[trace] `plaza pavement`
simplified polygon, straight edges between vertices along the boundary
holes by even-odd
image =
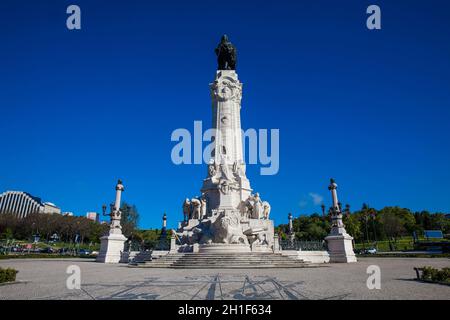
[[[431,266],[441,268],[450,266],[450,259],[438,258],[361,258],[357,264],[332,264],[317,268],[288,269],[218,270],[197,270],[134,268],[129,268],[125,265],[109,265],[99,264],[87,259],[30,259],[0,260],[0,267],[11,267],[19,270],[16,283],[0,285],[0,299],[153,299],[158,300],[167,299],[171,300],[240,299],[295,299],[418,299],[422,300],[435,299],[443,299],[450,300],[450,286],[414,281],[415,275],[414,267]],[[69,276],[66,272],[69,265],[78,265],[81,270],[81,290],[68,290],[65,282]],[[369,275],[366,272],[368,265],[378,265],[381,270],[381,290],[369,290],[365,284]]]

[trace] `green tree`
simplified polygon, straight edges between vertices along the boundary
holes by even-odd
[[[12,229],[10,228],[6,228],[4,232],[2,234],[1,238],[3,238],[7,240],[12,239],[14,238]]]
[[[431,225],[432,229],[436,230],[440,230],[445,234],[446,234],[450,233],[450,220],[445,217],[445,214],[441,213],[436,213],[431,216]]]
[[[381,220],[383,224],[384,230],[388,238],[392,238],[395,239],[405,233],[405,227],[403,226],[403,222],[401,218],[395,214],[395,212],[389,208],[385,208],[380,211]]]
[[[308,224],[305,231],[306,231],[306,240],[313,240],[320,241],[324,239],[327,235],[327,232],[318,224],[314,222]]]
[[[356,214],[349,214],[351,215],[346,215],[343,220],[347,233],[351,235],[355,240],[355,241],[359,241],[362,240],[362,236],[363,234],[361,230],[361,222],[359,218]]]
[[[123,202],[121,206],[121,220],[122,230],[125,236],[129,237],[134,233],[138,226],[139,220],[139,213],[137,208],[135,205],[131,205],[125,202]]]

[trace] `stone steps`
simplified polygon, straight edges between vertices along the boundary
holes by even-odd
[[[301,260],[297,260],[280,254],[266,253],[217,254],[205,253],[189,253],[181,254],[171,254],[139,264],[133,266],[148,268],[165,268],[188,269],[227,269],[270,268],[298,268],[311,266]]]
[[[138,252],[131,256],[130,257],[132,263],[144,263],[152,260],[152,253],[151,251],[147,251],[145,252]]]

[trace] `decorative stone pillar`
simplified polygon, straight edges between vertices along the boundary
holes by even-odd
[[[155,249],[156,250],[160,250],[164,251],[168,250],[167,235],[167,216],[165,212],[162,218],[163,223],[162,224],[161,234],[159,238],[159,242]]]
[[[330,258],[330,262],[339,263],[349,263],[357,261],[353,248],[353,238],[346,232],[345,227],[342,221],[342,213],[339,204],[337,194],[337,185],[332,178],[328,189],[331,191],[333,205],[330,209],[331,214],[332,218],[332,225],[330,233],[325,239],[327,241]]]
[[[289,226],[288,234],[289,238],[289,242],[290,240],[291,244],[293,244],[295,240],[295,234],[293,228],[293,217],[291,213],[288,214]]]
[[[121,224],[121,213],[120,209],[121,197],[121,193],[125,190],[121,180],[118,180],[116,187],[116,195],[115,202],[113,206],[111,206],[111,211],[109,215],[111,218],[109,234],[101,238],[101,245],[100,252],[96,260],[97,262],[106,263],[112,263],[127,262],[127,258],[124,253],[124,244],[127,239],[122,233]]]
[[[167,217],[166,213],[164,213],[163,218],[163,222],[161,234],[161,238],[165,238],[167,234]]]
[[[170,249],[170,253],[177,253],[178,251],[178,246],[176,244],[176,235],[174,230],[172,230],[171,234]]]
[[[281,248],[279,240],[279,236],[276,232],[274,235],[273,251],[274,253],[278,253],[281,252]]]

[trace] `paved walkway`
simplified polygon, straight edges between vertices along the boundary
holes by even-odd
[[[357,264],[333,264],[318,268],[288,269],[224,270],[183,270],[161,269],[133,269],[123,265],[104,265],[85,259],[31,260],[0,260],[0,267],[12,267],[19,270],[16,283],[12,284],[0,285],[0,299],[173,299],[201,300],[210,299],[262,299],[301,299],[446,299],[450,299],[450,286],[417,282],[413,280],[415,276],[414,267],[430,266],[437,267],[450,267],[450,260],[438,258],[361,258]],[[369,265],[378,265],[381,270],[381,290],[368,290],[366,283],[368,276],[366,272]],[[81,270],[81,290],[67,290],[66,282],[69,275],[66,271],[69,265],[78,265]]]

